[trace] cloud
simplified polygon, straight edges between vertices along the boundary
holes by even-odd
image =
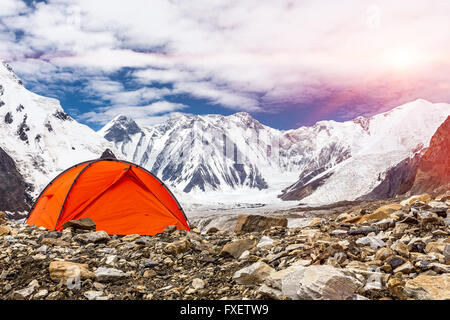
[[[320,119],[333,115],[344,118],[354,114],[368,114],[421,97],[429,100],[450,101],[450,92],[447,85],[450,81],[450,21],[448,17],[450,2],[446,0],[432,1],[332,1],[248,0],[244,1],[198,0],[128,0],[125,6],[122,0],[49,0],[28,8],[22,1],[4,0],[6,13],[0,25],[0,54],[35,85],[50,87],[61,81],[79,81],[85,84],[84,92],[114,107],[125,105],[143,107],[170,97],[186,95],[204,99],[214,106],[253,112],[280,112],[288,107],[311,108],[311,118]],[[115,78],[116,73],[131,68],[126,81],[136,86],[132,90]]]
[[[160,101],[144,106],[120,105],[99,108],[94,111],[84,113],[78,116],[77,119],[85,121],[88,123],[105,124],[118,115],[125,115],[132,118],[137,122],[144,125],[152,125],[165,120],[174,112],[187,108],[186,105],[178,103],[173,103],[166,101]]]

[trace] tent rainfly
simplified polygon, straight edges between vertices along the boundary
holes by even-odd
[[[92,219],[97,225],[97,230],[103,230],[110,234],[124,235],[129,234],[152,235],[162,232],[169,225],[174,225],[179,229],[190,230],[187,219],[180,205],[172,193],[159,179],[143,168],[129,162],[113,159],[98,159],[81,163],[70,168],[58,175],[42,192],[30,211],[26,223],[51,230],[61,230],[64,223],[68,221],[88,217]]]

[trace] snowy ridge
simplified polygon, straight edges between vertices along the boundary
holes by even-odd
[[[416,100],[387,112],[368,118],[360,117],[347,122],[321,121],[313,126],[284,131],[271,128],[261,124],[246,113],[242,112],[229,116],[213,115],[189,116],[180,114],[161,124],[149,127],[141,126],[125,116],[118,116],[98,132],[117,147],[128,160],[139,164],[150,170],[186,199],[211,199],[233,201],[239,198],[265,202],[276,202],[281,190],[288,192],[319,179],[324,181],[301,202],[318,204],[346,200],[353,200],[373,190],[380,182],[380,178],[390,168],[428,145],[434,132],[450,113],[450,105],[441,103],[433,104],[424,100]]]
[[[2,137],[0,141],[0,147],[13,158],[24,179],[34,187],[30,194],[35,197],[57,174],[73,165],[83,161],[98,158],[107,147],[118,154],[113,145],[103,138],[98,136],[96,132],[88,127],[77,122],[65,113],[58,100],[37,95],[24,88],[21,81],[14,73],[9,65],[0,60],[0,130]]]

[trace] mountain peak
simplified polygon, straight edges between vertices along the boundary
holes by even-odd
[[[110,141],[120,142],[129,139],[129,136],[141,132],[141,129],[134,120],[129,117],[125,115],[120,114],[114,118],[107,124],[101,129],[99,130],[99,134],[103,136]]]

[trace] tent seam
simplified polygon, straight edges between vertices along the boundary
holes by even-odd
[[[80,171],[72,183],[69,189],[68,190],[63,202],[57,219],[56,220],[55,226],[54,229],[56,232],[56,228],[58,224],[58,222],[64,209],[67,199],[73,187],[82,173],[86,171],[92,164],[96,163],[96,161],[91,161],[93,162],[89,162],[89,164]]]

